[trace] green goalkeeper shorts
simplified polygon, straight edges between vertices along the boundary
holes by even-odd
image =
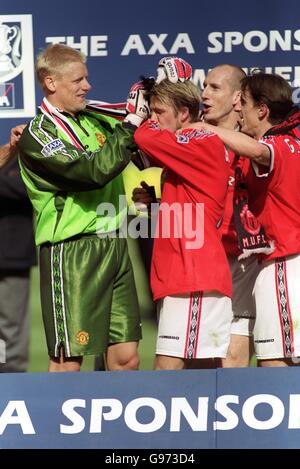
[[[97,355],[106,351],[109,344],[137,341],[141,338],[141,329],[139,309],[135,284],[131,262],[129,257],[126,239],[118,238],[99,238],[93,235],[70,239],[56,244],[45,243],[40,249],[40,275],[42,311],[49,356],[54,357],[60,357],[62,347],[66,357],[90,355]]]

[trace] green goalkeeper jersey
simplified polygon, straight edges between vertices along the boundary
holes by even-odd
[[[40,111],[24,130],[19,144],[21,173],[36,214],[36,244],[39,245],[46,242],[55,243],[77,235],[118,230],[126,215],[127,207],[119,201],[124,192],[123,180],[121,173],[130,160],[132,151],[136,149],[133,140],[134,128],[129,125],[121,125],[116,119],[85,110],[78,113],[75,119],[61,112],[62,120],[51,114],[47,115]]]

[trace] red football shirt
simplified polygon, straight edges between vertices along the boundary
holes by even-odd
[[[238,247],[238,243],[237,234],[234,221],[233,207],[233,203],[235,183],[235,169],[237,160],[235,154],[232,152],[228,152],[228,154],[230,165],[230,172],[228,180],[228,190],[226,198],[225,207],[222,226],[221,227],[222,241],[227,255],[238,256],[241,252]]]
[[[244,172],[249,193],[249,208],[264,226],[268,239],[274,241],[275,245],[275,251],[266,257],[264,254],[263,258],[269,260],[280,257],[300,253],[300,147],[299,132],[296,130],[287,135],[273,136],[265,137],[260,141],[269,145],[271,155],[271,159],[269,167],[246,162]]]
[[[151,274],[151,285],[155,300],[166,296],[197,291],[216,292],[231,297],[231,277],[225,252],[221,240],[220,225],[223,215],[229,175],[229,164],[225,147],[219,138],[214,134],[191,129],[186,129],[178,135],[167,130],[161,130],[153,121],[147,121],[135,133],[135,140],[139,147],[157,163],[165,168],[166,172],[159,212],[159,219],[153,251]],[[204,204],[204,211],[202,211],[200,204]]]

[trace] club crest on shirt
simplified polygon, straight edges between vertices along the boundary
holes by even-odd
[[[185,144],[189,143],[189,136],[185,134],[179,133],[181,134],[177,134],[177,142],[181,144]]]
[[[154,130],[159,130],[160,128],[158,124],[158,122],[151,120],[146,122],[148,122],[148,125],[149,129]]]
[[[100,147],[103,147],[104,143],[105,143],[106,139],[105,135],[100,132],[97,132],[95,135],[96,137]]]

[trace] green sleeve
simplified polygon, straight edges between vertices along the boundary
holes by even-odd
[[[127,125],[116,125],[111,135],[106,141],[102,148],[94,152],[84,151],[58,138],[55,126],[44,118],[42,126],[36,117],[23,132],[19,145],[21,165],[23,169],[34,183],[38,189],[49,191],[81,191],[94,190],[104,186],[121,172],[131,160],[132,152],[136,150],[133,138],[135,127]],[[59,149],[50,149],[53,142]]]

